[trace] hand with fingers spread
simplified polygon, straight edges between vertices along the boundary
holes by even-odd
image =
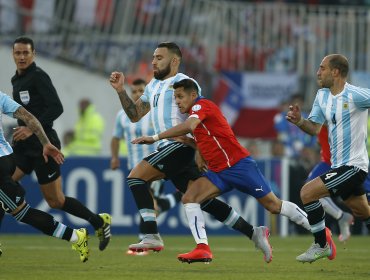
[[[43,156],[45,160],[45,162],[48,162],[48,156],[52,157],[58,164],[63,164],[64,160],[64,156],[61,152],[60,150],[50,143],[46,144],[45,144],[43,148]]]

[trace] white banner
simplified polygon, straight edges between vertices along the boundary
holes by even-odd
[[[293,94],[298,92],[299,86],[298,74],[270,73],[257,73],[247,72],[243,74],[242,83],[244,102],[243,107],[259,109],[258,108],[264,109],[275,108],[279,107],[280,103],[288,98]]]

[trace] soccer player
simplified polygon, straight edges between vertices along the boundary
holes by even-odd
[[[349,67],[347,58],[340,54],[331,54],[324,57],[317,72],[318,83],[320,87],[317,93],[308,119],[302,119],[299,106],[291,105],[286,118],[307,133],[313,135],[318,134],[323,124],[327,123],[331,157],[331,169],[323,174],[308,182],[302,187],[300,195],[309,220],[314,238],[314,242],[307,251],[295,258],[301,262],[313,262],[321,258],[333,258],[335,254],[335,244],[325,231],[325,213],[319,199],[328,196],[340,196],[346,205],[351,209],[354,216],[363,220],[369,230],[370,228],[370,209],[365,194],[363,183],[367,175],[369,159],[367,154],[366,145],[368,109],[370,105],[370,90],[352,85],[347,82]]]
[[[131,251],[143,251],[150,250],[159,251],[164,248],[163,241],[158,232],[155,211],[151,194],[147,187],[147,183],[164,178],[171,179],[177,189],[184,193],[190,181],[200,178],[200,172],[194,162],[194,156],[195,152],[193,148],[173,139],[160,141],[155,151],[146,157],[137,165],[133,168],[128,176],[127,181],[141,216],[144,221],[144,229],[145,235],[141,242],[128,246]],[[110,77],[110,83],[117,93],[123,108],[131,121],[137,122],[150,111],[151,118],[155,133],[159,133],[184,121],[187,115],[181,113],[175,103],[173,92],[173,84],[178,81],[189,77],[178,72],[182,57],[182,54],[178,46],[172,42],[159,43],[154,52],[152,63],[154,77],[146,87],[143,95],[134,103],[124,88],[124,74],[119,72],[113,72]],[[217,199],[212,199],[204,202],[201,206],[203,210],[211,214],[218,220],[228,226],[246,235],[253,235],[256,244],[265,254],[270,255],[271,249],[268,240],[268,229],[260,226],[254,230],[232,207]],[[208,262],[213,259],[211,252],[204,251],[203,258],[196,260]]]
[[[25,126],[23,120],[18,120],[18,124],[13,135],[13,145],[15,162],[17,167],[13,175],[13,180],[18,181],[25,175],[35,171],[43,195],[48,204],[51,208],[60,209],[70,214],[88,221],[95,229],[99,238],[99,249],[104,250],[109,243],[111,234],[110,231],[111,217],[108,213],[97,214],[93,213],[75,198],[65,196],[62,189],[62,179],[59,165],[52,159],[47,162],[43,161],[42,148],[33,132],[29,128]],[[63,107],[56,91],[48,74],[36,65],[34,61],[35,55],[34,41],[27,37],[19,37],[14,41],[13,48],[13,57],[17,69],[15,74],[11,80],[13,87],[13,99],[34,115],[39,120],[52,144],[60,149],[60,141],[56,132],[53,128],[53,122],[63,113]]]
[[[21,120],[32,132],[40,143],[42,149],[41,152],[42,158],[46,163],[52,160],[58,165],[63,163],[64,158],[61,152],[51,143],[42,127],[41,123],[30,113],[23,107],[17,103],[4,93],[0,91],[0,185],[0,206],[2,210],[12,215],[17,221],[25,223],[39,230],[47,235],[72,242],[72,248],[79,252],[81,261],[86,262],[89,256],[88,239],[88,234],[87,230],[83,228],[76,230],[69,227],[55,220],[53,216],[37,209],[31,208],[29,204],[24,200],[25,191],[21,185],[12,179],[12,175],[16,167],[15,164],[13,151],[10,145],[4,137],[2,128],[1,115],[5,114],[11,117]]]
[[[147,155],[155,151],[155,145],[136,145],[130,144],[131,140],[143,135],[154,134],[154,130],[150,118],[150,114],[145,115],[141,120],[135,123],[131,122],[122,108],[117,114],[113,134],[111,141],[111,169],[115,170],[120,167],[119,151],[121,139],[125,139],[127,144],[128,156],[127,168],[130,171]],[[157,215],[166,211],[174,207],[181,199],[182,193],[178,191],[166,195],[163,193],[164,189],[164,180],[158,180],[150,183],[151,192],[153,196],[155,208]],[[134,103],[143,95],[145,89],[146,83],[143,79],[135,79],[130,87],[131,89],[131,97]],[[141,217],[139,227],[140,231],[139,236],[140,241],[144,236],[144,222]],[[127,254],[132,255],[145,255],[149,252],[137,252],[129,250],[128,249]]]
[[[353,216],[351,214],[340,209],[330,197],[325,197],[320,199],[320,203],[323,205],[324,211],[337,220],[339,227],[340,233],[339,240],[343,242],[347,241],[351,237],[350,226],[353,224],[354,220]],[[321,160],[312,170],[308,176],[307,182],[317,177],[331,169],[330,152],[330,148],[328,140],[328,133],[327,126],[323,125],[319,133],[317,138],[321,148],[320,150]]]
[[[205,250],[210,251],[206,234],[203,215],[200,207],[200,203],[234,189],[253,196],[269,211],[274,214],[281,214],[287,217],[292,221],[304,227],[309,231],[309,224],[305,213],[294,203],[281,200],[272,192],[270,186],[258,168],[256,163],[250,155],[249,151],[240,145],[226,119],[218,107],[211,101],[199,96],[198,87],[191,79],[184,79],[173,84],[176,103],[181,113],[189,113],[188,119],[184,122],[154,136],[143,136],[133,141],[134,144],[150,144],[162,139],[166,139],[190,133],[194,134],[194,139],[199,152],[206,162],[208,168],[203,177],[196,180],[189,186],[182,199],[192,233],[197,244],[196,248],[189,253],[177,255],[179,260],[186,261],[199,258]],[[271,252],[265,255],[265,261],[270,262],[272,258]],[[254,241],[252,234],[248,236]]]

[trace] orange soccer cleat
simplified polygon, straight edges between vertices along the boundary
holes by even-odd
[[[196,248],[192,251],[187,253],[181,254],[178,255],[178,260],[182,262],[192,263],[195,262],[203,262],[207,264],[212,261],[213,256],[209,246],[206,244],[204,244],[200,243],[202,244],[197,244]]]

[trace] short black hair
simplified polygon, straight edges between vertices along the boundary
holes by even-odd
[[[182,53],[179,47],[176,43],[172,42],[163,42],[159,44],[158,43],[157,48],[166,48],[172,53],[176,55],[181,59],[182,57]]]
[[[141,79],[142,78],[139,78],[135,79],[132,83],[132,85],[139,86],[137,85],[142,85],[142,84],[146,85],[146,84],[145,80]]]
[[[193,81],[195,80],[189,79],[184,79],[174,83],[173,88],[176,89],[182,87],[183,87],[185,91],[189,92],[194,90],[199,96],[198,85]]]
[[[348,74],[349,70],[349,65],[348,61],[346,57],[340,54],[330,54],[332,55],[328,55],[329,61],[329,67],[332,69],[338,69],[342,78],[346,78]]]
[[[25,44],[29,44],[31,46],[31,50],[34,51],[34,43],[32,39],[30,38],[25,36],[21,36],[21,37],[16,38],[13,43],[13,47],[14,49],[14,45],[17,43]]]

